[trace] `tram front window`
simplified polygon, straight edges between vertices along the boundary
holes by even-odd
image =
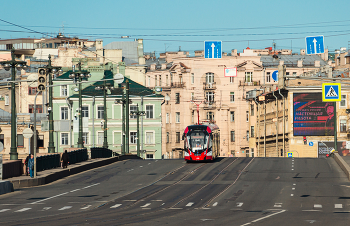
[[[198,150],[208,149],[207,148],[209,136],[206,132],[200,131],[192,131],[192,132],[188,134],[187,138],[188,142],[188,144],[193,151]]]

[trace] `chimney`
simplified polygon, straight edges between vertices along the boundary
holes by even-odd
[[[297,67],[302,67],[303,65],[303,60],[301,59],[297,61]]]
[[[237,49],[233,49],[232,51],[231,49],[231,55],[233,56],[237,56]]]
[[[282,60],[280,60],[279,63],[279,65],[284,65],[284,61]]]
[[[314,63],[315,68],[316,67],[320,67],[320,61],[319,60],[315,60]]]
[[[301,49],[300,51],[300,55],[305,55],[305,49]]]

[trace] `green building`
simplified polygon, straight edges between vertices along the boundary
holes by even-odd
[[[137,110],[137,104],[139,107],[139,111],[144,111],[146,116],[140,116],[140,143],[141,157],[149,159],[162,159],[161,141],[161,107],[164,97],[137,83],[125,76],[122,84],[118,84],[111,80],[106,80],[105,84],[103,79],[112,79],[114,74],[118,73],[125,74],[125,66],[122,62],[117,65],[110,64],[98,66],[82,66],[82,70],[88,70],[92,76],[84,81],[88,81],[82,84],[82,106],[79,105],[79,86],[74,83],[74,79],[68,77],[73,71],[68,71],[53,80],[54,86],[53,97],[53,108],[55,124],[54,132],[56,149],[59,153],[68,148],[77,148],[79,132],[79,117],[80,107],[83,120],[83,139],[84,147],[88,148],[95,147],[102,147],[104,140],[104,114],[107,113],[107,136],[108,148],[118,153],[122,153],[122,141],[123,137],[122,128],[122,104],[118,104],[116,100],[121,100],[123,95],[123,86],[127,78],[129,82],[129,98],[132,102],[129,106],[129,112]],[[137,154],[137,118],[133,115],[129,115],[129,153],[133,154]],[[115,88],[106,90],[106,112],[104,104],[104,89],[97,90],[96,87],[103,85]]]

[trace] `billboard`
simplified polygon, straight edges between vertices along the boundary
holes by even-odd
[[[293,93],[293,136],[334,136],[334,121],[335,123],[334,114],[334,103],[322,102],[322,93]]]
[[[318,142],[318,157],[321,158],[325,158],[327,153],[328,155],[334,148],[334,142],[324,141],[326,142]],[[337,144],[338,154],[341,156],[350,156],[350,151],[346,146],[346,141],[338,141]]]
[[[227,77],[237,77],[237,67],[233,67],[229,68],[224,68],[224,76]]]

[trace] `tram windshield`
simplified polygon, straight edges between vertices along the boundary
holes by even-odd
[[[207,149],[208,143],[209,135],[207,132],[203,131],[192,131],[188,133],[187,138],[188,144],[187,144],[193,151]]]

